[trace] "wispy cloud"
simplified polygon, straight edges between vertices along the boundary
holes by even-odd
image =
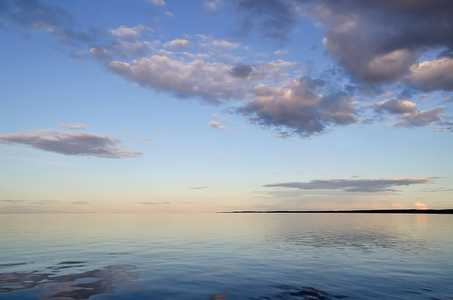
[[[163,6],[167,4],[162,0],[148,0],[149,2],[157,6]]]
[[[326,179],[314,180],[307,182],[292,182],[268,184],[264,185],[264,187],[269,187],[288,188],[306,190],[338,190],[348,192],[365,192],[369,193],[384,192],[393,192],[398,190],[392,187],[399,186],[406,186],[416,184],[425,184],[430,182],[431,178],[389,178],[387,179]]]
[[[221,130],[226,130],[230,129],[230,127],[224,126],[219,124],[219,123],[215,121],[211,121],[207,124],[213,128]]]
[[[188,189],[193,189],[200,190],[210,188],[210,186],[197,186],[195,187],[191,187]]]
[[[112,158],[123,158],[138,157],[142,155],[142,152],[130,151],[119,148],[120,139],[114,137],[98,135],[89,133],[75,133],[59,131],[51,129],[45,129],[32,131],[13,133],[0,136],[0,143],[5,144],[20,144],[41,150],[53,152],[65,155],[86,156]]]
[[[145,30],[149,30],[150,29],[142,25],[138,25],[133,27],[127,27],[123,25],[115,29],[111,29],[107,31],[114,36],[126,37],[130,38],[131,37],[137,37],[141,35]]]
[[[134,202],[138,204],[149,205],[167,205],[173,203],[171,202]]]
[[[203,4],[208,10],[213,11],[213,12],[218,10],[222,5],[222,0],[203,0]]]
[[[164,47],[170,47],[185,48],[189,47],[191,44],[191,42],[189,40],[185,39],[176,39],[171,41],[170,41],[164,44]]]
[[[76,124],[64,124],[62,123],[58,125],[60,128],[73,129],[77,130],[80,129],[85,129],[86,127],[86,125],[82,123]]]
[[[213,117],[226,121],[228,119],[226,117],[216,114],[212,114]]]

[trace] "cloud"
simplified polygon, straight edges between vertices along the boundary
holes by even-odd
[[[452,68],[448,59],[441,62],[437,61],[426,64],[422,73],[414,74],[413,65],[418,66],[417,61],[420,54],[431,50],[438,51],[443,48],[443,53],[451,53],[453,46],[453,40],[445,37],[453,36],[453,2],[447,0],[427,1],[408,1],[404,0],[386,1],[363,1],[359,0],[339,1],[319,0],[321,1],[309,1],[310,5],[305,5],[307,16],[311,13],[316,16],[314,21],[322,23],[327,30],[324,41],[326,49],[336,60],[343,67],[356,79],[365,83],[390,83],[402,80],[407,76],[412,77],[421,89],[429,90],[434,89],[451,89],[451,78],[441,84],[434,81],[441,75]],[[416,67],[415,73],[421,71]]]
[[[163,6],[167,4],[162,0],[148,0],[148,1],[157,6]]]
[[[425,126],[430,124],[439,122],[442,120],[442,116],[446,109],[446,107],[437,107],[427,110],[421,111],[417,111],[413,113],[404,114],[401,121],[396,124],[396,126],[411,127],[418,127]]]
[[[203,0],[203,4],[208,10],[212,11],[216,11],[223,5],[222,0]]]
[[[225,40],[213,40],[211,43],[212,46],[225,48],[230,49],[235,49],[239,47],[239,44],[230,42]]]
[[[126,38],[133,37],[137,37],[141,35],[146,29],[143,25],[139,25],[132,27],[126,27],[122,25],[116,29],[112,29],[108,30],[109,33],[115,36],[126,37]]]
[[[313,180],[309,182],[293,182],[269,184],[264,185],[264,187],[272,187],[289,188],[305,190],[338,190],[346,192],[365,192],[369,193],[382,192],[391,192],[398,191],[392,187],[397,186],[406,186],[414,184],[425,184],[430,182],[430,178],[391,178],[387,179],[359,179],[355,180],[347,179],[335,179]]]
[[[379,103],[377,106],[377,110],[380,111],[385,111],[391,114],[398,114],[411,113],[416,111],[416,104],[408,100],[402,99],[390,99],[392,100],[387,100]]]
[[[295,0],[242,0],[238,2],[236,9],[242,18],[241,27],[237,33],[238,35],[247,36],[255,30],[260,33],[261,37],[272,40],[278,43],[286,42],[287,38],[287,34],[296,23],[298,12],[298,6]]]
[[[218,123],[218,122],[215,121],[211,121],[207,124],[213,128],[221,130],[227,130],[231,128],[229,127],[223,126]]]
[[[65,155],[86,156],[112,158],[128,158],[142,156],[141,152],[130,151],[124,150],[118,147],[120,139],[108,136],[104,136],[88,133],[75,133],[58,131],[51,129],[44,129],[25,132],[14,133],[0,136],[0,143],[5,144],[20,144],[29,146],[33,148],[57,153]]]
[[[185,39],[177,39],[173,40],[164,44],[164,47],[169,47],[182,48],[186,48],[190,46],[191,44],[191,42],[189,40]]]
[[[134,202],[138,204],[151,205],[167,205],[173,203],[171,202]]]
[[[283,55],[281,56],[286,55],[289,53],[288,50],[278,50],[274,51],[274,54],[277,55]]]
[[[238,112],[248,116],[250,121],[264,126],[277,128],[282,136],[296,134],[302,137],[308,137],[322,133],[331,125],[346,125],[356,122],[354,104],[354,99],[344,92],[323,95],[316,92],[318,87],[323,86],[323,82],[319,80],[304,77],[299,80],[289,80],[281,87],[273,87],[261,84],[256,86],[253,90],[254,99],[242,107],[238,108]]]
[[[89,203],[85,201],[72,201],[74,202],[70,202],[70,204],[79,205],[86,205]]]
[[[359,100],[373,101],[367,93],[371,90],[377,94],[392,90],[394,99],[368,105],[371,111],[381,117],[385,113],[398,120],[395,126],[416,127],[442,122],[446,107],[436,107],[419,111],[411,97],[415,91],[453,91],[453,39],[447,38],[453,36],[453,2],[447,0],[425,1],[419,0],[371,1],[353,0],[340,1],[322,0],[237,0],[233,1],[203,0],[203,6],[213,13],[223,5],[231,5],[233,14],[240,22],[235,33],[243,37],[253,38],[255,34],[280,44],[286,42],[302,17],[311,18],[316,26],[324,32],[324,45],[326,51],[342,69],[336,67],[318,74],[304,75],[307,65],[282,60],[249,62],[243,53],[254,54],[250,48],[231,41],[201,34],[191,36],[187,35],[166,42],[139,39],[149,28],[140,24],[133,26],[121,26],[104,30],[94,29],[86,30],[77,23],[72,14],[56,5],[51,5],[39,0],[26,1],[5,1],[0,7],[0,17],[4,28],[22,26],[51,34],[67,45],[76,46],[78,51],[72,51],[73,57],[82,58],[88,55],[107,63],[109,70],[142,86],[171,94],[182,99],[195,98],[214,104],[228,104],[230,110],[242,115],[252,123],[277,131],[274,136],[285,138],[298,136],[307,138],[328,132],[335,127],[357,123],[365,107],[358,107]],[[283,56],[289,52],[279,45],[268,53]],[[162,6],[166,3],[161,0],[148,0],[155,5]],[[337,72],[337,77],[329,75]]]
[[[419,202],[415,202],[414,206],[416,207],[414,208],[421,209],[428,209],[427,205],[424,203]]]
[[[64,124],[62,123],[58,125],[60,128],[73,129],[77,130],[78,129],[85,129],[86,125],[82,123],[76,124]]]
[[[32,28],[36,30],[47,32],[58,37],[59,41],[68,43],[69,42],[89,42],[93,40],[92,34],[80,29],[80,27],[69,12],[56,5],[48,5],[39,0],[33,0],[29,1],[4,1],[0,6],[0,17],[8,22],[2,24],[2,25],[13,26],[18,25],[24,27]]]
[[[392,99],[390,100],[383,101],[377,104],[375,111],[380,112],[386,112],[393,115],[397,115],[400,121],[395,124],[395,126],[408,127],[419,127],[428,125],[433,123],[437,123],[442,120],[442,116],[446,109],[446,107],[438,107],[422,111],[418,111],[415,103],[405,99]]]
[[[216,114],[212,114],[213,117],[226,121],[228,119],[226,117]]]
[[[97,59],[111,59],[111,57],[107,49],[100,47],[96,46],[89,48],[89,53],[95,57]]]
[[[210,188],[210,186],[198,186],[196,187],[191,187],[188,189],[195,189],[200,190]]]
[[[411,69],[410,79],[419,89],[424,91],[439,90],[453,91],[453,58],[444,58],[439,60],[427,61],[423,62],[413,66]]]
[[[153,55],[129,63],[117,61],[113,61],[109,63],[110,70],[144,86],[171,93],[176,96],[182,98],[196,97],[212,103],[218,103],[223,100],[228,99],[240,99],[245,93],[247,87],[246,83],[242,83],[237,79],[229,75],[230,67],[222,63],[210,62],[206,62],[200,59],[196,59],[190,62],[185,62],[170,58],[163,55]]]
[[[247,65],[241,64],[237,64],[236,66],[231,69],[230,74],[235,77],[240,78],[246,78],[252,73],[253,69],[252,67]]]

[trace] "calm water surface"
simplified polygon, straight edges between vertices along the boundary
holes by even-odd
[[[453,215],[351,214],[69,214],[25,215],[0,215],[0,299],[227,299],[453,299]]]

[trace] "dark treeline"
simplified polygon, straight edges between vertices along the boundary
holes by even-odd
[[[453,209],[379,209],[377,210],[340,210],[318,211],[287,211],[283,210],[271,211],[242,211],[222,212],[225,213],[370,213],[393,214],[453,214]]]

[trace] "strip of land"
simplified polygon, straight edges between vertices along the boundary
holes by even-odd
[[[334,210],[312,211],[287,211],[283,210],[269,211],[241,211],[221,212],[224,213],[325,213],[361,213],[359,214],[366,213],[391,214],[453,214],[453,209],[381,209],[377,210]]]

